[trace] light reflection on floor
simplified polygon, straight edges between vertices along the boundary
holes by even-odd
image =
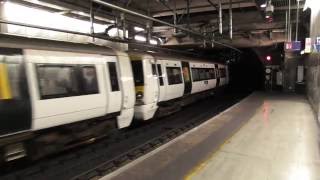
[[[320,180],[320,154],[318,140],[318,136],[319,130],[311,109],[306,99],[302,96],[287,95],[283,96],[276,95],[268,96],[262,93],[261,98],[264,98],[264,102],[256,113],[244,127],[232,137],[230,141],[226,144],[206,163],[205,167],[195,174],[191,179],[198,180],[259,180]]]

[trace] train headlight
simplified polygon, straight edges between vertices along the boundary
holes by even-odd
[[[136,99],[142,99],[143,97],[143,93],[139,91],[139,92],[136,93]]]

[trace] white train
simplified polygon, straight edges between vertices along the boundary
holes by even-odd
[[[155,117],[164,116],[179,110],[184,106],[209,95],[228,84],[228,69],[226,65],[197,59],[182,59],[177,57],[163,56],[156,56],[144,53],[128,53],[116,51],[109,48],[99,46],[70,43],[5,35],[0,35],[0,151],[2,155],[1,162],[11,161],[28,155],[37,158],[87,140],[91,140],[96,137],[116,129],[128,127],[134,119],[143,120],[149,120]]]

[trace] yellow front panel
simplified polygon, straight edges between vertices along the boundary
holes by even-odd
[[[8,74],[7,67],[7,65],[3,63],[0,63],[0,100],[7,99],[12,99],[11,87],[10,86]]]
[[[140,92],[144,93],[144,86],[135,86],[135,88],[136,92]]]
[[[131,61],[141,61],[142,60],[142,56],[141,55],[131,54],[129,56]]]

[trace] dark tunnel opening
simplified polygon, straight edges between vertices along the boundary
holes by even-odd
[[[247,48],[249,49],[242,49],[243,53],[234,61],[229,63],[230,77],[230,91],[245,92],[259,90],[263,90],[264,88],[265,75],[264,74],[264,66],[259,57],[254,51],[254,50]]]

